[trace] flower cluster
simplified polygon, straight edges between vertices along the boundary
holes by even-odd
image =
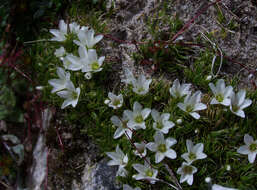
[[[185,181],[190,185],[194,184],[193,183],[193,174],[197,172],[197,168],[191,165],[194,161],[201,159],[203,159],[207,157],[207,155],[203,153],[203,149],[204,147],[203,143],[199,143],[195,145],[192,144],[194,143],[190,140],[186,140],[187,153],[182,154],[181,157],[187,162],[183,162],[181,167],[179,169],[178,167],[177,173],[181,175],[180,182],[181,183],[182,183]]]
[[[249,99],[245,99],[246,95],[246,91],[244,90],[239,90],[236,94],[233,90],[233,87],[231,86],[227,86],[227,88],[223,79],[219,79],[216,84],[216,87],[213,83],[209,83],[209,87],[210,87],[214,95],[214,98],[212,99],[210,104],[219,104],[230,107],[231,112],[240,117],[244,118],[245,116],[243,109],[251,105],[252,101]]]
[[[216,87],[213,83],[209,83],[209,86],[214,95],[210,103],[211,105],[220,104],[224,106],[229,106],[231,111],[231,112],[240,117],[244,118],[245,116],[243,109],[251,105],[252,101],[252,100],[244,98],[246,97],[246,91],[244,90],[239,90],[236,94],[233,90],[233,86],[227,86],[227,88],[223,79],[219,79],[216,84]],[[180,84],[178,80],[179,79],[176,79],[173,84],[173,85],[170,89],[170,93],[173,98],[179,99],[183,99],[184,101],[183,103],[181,102],[177,104],[178,107],[185,112],[192,116],[194,118],[199,120],[200,116],[197,112],[205,109],[208,107],[205,104],[201,103],[201,92],[199,91],[194,92],[196,93],[191,94],[190,88],[191,84]]]
[[[113,137],[115,139],[119,138],[124,135],[133,143],[134,148],[133,153],[137,156],[145,160],[144,165],[138,163],[132,164],[132,167],[139,173],[132,176],[137,180],[148,180],[151,184],[161,180],[157,178],[158,174],[158,170],[151,164],[150,159],[147,155],[148,153],[147,149],[155,154],[154,161],[157,164],[161,162],[166,158],[171,159],[177,159],[177,153],[171,147],[177,143],[177,140],[171,137],[164,138],[164,135],[169,135],[170,130],[176,125],[170,119],[170,113],[161,113],[155,109],[145,108],[138,102],[136,100],[133,105],[133,110],[124,110],[121,118],[115,115],[111,117],[111,121],[117,128]],[[192,93],[190,90],[191,84],[181,84],[177,78],[169,90],[172,97],[178,102],[177,107],[196,119],[201,118],[198,112],[207,108],[206,104],[201,103],[201,97],[202,93],[199,91]],[[251,104],[251,100],[245,98],[245,91],[240,90],[237,94],[233,94],[233,88],[230,86],[225,86],[224,80],[220,79],[217,83],[216,86],[210,82],[209,86],[214,94],[214,96],[209,104],[220,104],[226,106],[230,106],[232,113],[239,114],[243,109]],[[177,174],[181,175],[180,179],[180,183],[187,182],[189,186],[193,184],[193,175],[199,170],[194,166],[192,165],[195,161],[207,158],[207,155],[203,152],[205,144],[201,143],[194,144],[190,139],[186,139],[186,145],[187,151],[180,156],[185,160],[177,170]],[[132,85],[132,91],[137,94],[144,95],[149,91],[149,86],[152,80],[150,79],[147,80],[144,75],[140,75],[139,78],[135,78],[133,74],[130,70],[125,70],[126,79],[122,82]],[[237,151],[239,153],[248,155],[249,162],[253,163],[257,153],[257,143],[250,135],[245,135],[245,141],[246,145],[240,147]],[[150,114],[152,117],[152,128],[155,132],[153,137],[154,141],[150,142],[143,141],[139,142],[133,142],[132,140],[132,136],[136,131],[149,129],[147,119]],[[129,158],[125,155],[126,161],[124,163],[124,154],[121,150],[119,154],[120,155],[115,158],[108,153],[106,154],[115,161],[110,162],[120,166],[117,175],[126,174],[125,168]],[[111,93],[108,94],[109,99],[104,102],[114,109],[121,107],[123,102],[123,98],[122,94],[117,96]],[[182,119],[177,119],[176,124],[182,124]],[[214,185],[213,190],[223,186]],[[125,184],[124,189],[133,189],[126,185]],[[238,110],[235,110],[235,105]],[[123,172],[120,172],[121,168]]]
[[[63,19],[59,23],[59,29],[50,29],[50,33],[55,36],[50,41],[56,41],[63,45],[55,51],[54,55],[61,60],[63,64],[63,68],[57,66],[57,74],[60,79],[52,79],[47,82],[53,87],[51,92],[53,93],[57,92],[57,95],[65,99],[62,105],[62,109],[70,105],[74,107],[76,106],[79,98],[81,88],[75,88],[73,83],[70,78],[70,73],[64,70],[77,71],[81,71],[84,75],[86,79],[90,79],[92,77],[92,73],[98,72],[102,70],[103,62],[105,58],[104,56],[98,58],[96,51],[94,47],[104,36],[100,35],[95,36],[94,30],[84,26],[82,27],[75,22],[68,24],[65,23]],[[73,51],[70,50],[76,48],[78,56],[76,56]]]

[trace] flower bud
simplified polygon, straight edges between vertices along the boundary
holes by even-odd
[[[212,78],[212,76],[210,75],[208,75],[205,80],[208,81],[210,81]]]
[[[177,119],[176,122],[178,124],[182,124],[183,120],[182,122],[182,119]]]

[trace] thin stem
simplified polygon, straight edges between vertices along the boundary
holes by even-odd
[[[174,174],[170,167],[169,168],[168,164],[164,164],[164,165],[166,169],[169,173],[172,178],[175,182],[176,185],[178,186],[179,190],[182,190],[182,188],[180,184]]]
[[[36,40],[24,42],[24,44],[30,44],[40,42],[48,42],[52,40],[42,39],[40,40]]]
[[[0,183],[8,189],[12,188],[11,187],[2,181],[0,181]]]
[[[155,180],[163,183],[175,189],[176,190],[180,190],[180,189],[173,185],[161,179],[156,178]]]

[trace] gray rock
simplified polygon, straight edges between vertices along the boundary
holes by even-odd
[[[104,159],[103,159],[99,162],[92,165],[91,164],[87,164],[84,169],[83,175],[81,179],[82,181],[82,185],[78,185],[74,180],[72,189],[75,190],[117,190],[121,188],[121,185],[117,183],[116,179],[116,175],[117,167],[109,166],[107,164],[108,160],[106,158]]]

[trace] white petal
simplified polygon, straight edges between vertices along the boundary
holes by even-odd
[[[206,109],[207,107],[205,104],[201,103],[197,103],[195,106],[194,110],[192,111],[197,111]]]
[[[159,163],[164,159],[165,155],[163,153],[157,152],[156,151],[155,158],[155,163]]]
[[[180,179],[180,183],[182,183],[187,180],[188,176],[189,175],[186,175],[182,174]]]
[[[155,152],[157,151],[157,145],[155,143],[151,142],[147,144],[146,145],[146,146],[150,151]]]
[[[104,35],[97,35],[94,40],[95,42],[95,44],[102,40],[103,36]]]
[[[214,104],[219,104],[219,102],[214,98],[213,98],[210,103],[211,105]]]
[[[112,123],[116,126],[118,127],[122,127],[123,125],[121,120],[116,116],[112,116],[111,119]]]
[[[173,138],[170,138],[170,137],[166,139],[166,146],[169,148],[178,142],[177,141],[177,140]]]
[[[133,107],[133,111],[141,111],[142,109],[142,105],[136,101],[135,103],[134,101]]]
[[[190,185],[194,184],[193,183],[193,175],[189,175],[187,179],[187,183]]]
[[[256,156],[257,153],[251,153],[249,154],[248,155],[248,159],[250,163],[254,163]]]
[[[253,137],[248,134],[245,134],[244,137],[244,141],[246,145],[249,145],[253,143],[254,141]]]
[[[250,151],[247,145],[242,145],[244,146],[240,146],[237,150],[238,153],[246,155],[250,153]]]
[[[153,109],[152,108],[151,115],[155,122],[157,122],[159,120],[160,116],[159,112],[155,109]]]
[[[140,173],[144,173],[146,170],[145,166],[144,166],[140,164],[134,164],[132,165],[135,170]]]
[[[192,151],[193,147],[193,142],[191,140],[187,139],[186,142],[187,151],[190,152]]]
[[[113,138],[116,139],[122,136],[124,133],[125,132],[123,128],[119,127],[118,127],[115,132]]]
[[[69,99],[66,99],[63,103],[61,107],[61,109],[63,109],[68,106],[72,104],[72,99],[68,98]]]
[[[161,132],[157,131],[154,136],[155,143],[158,144],[164,144],[165,142],[163,134]]]
[[[186,112],[186,105],[183,103],[178,103],[177,106],[182,110]]]
[[[202,152],[203,152],[204,147],[203,143],[199,143],[197,144],[193,147],[192,152],[196,153],[197,154],[201,153]]]
[[[176,152],[172,149],[168,149],[165,154],[165,156],[171,159],[175,159],[177,156]]]
[[[244,102],[246,94],[246,91],[244,90],[240,90],[236,95],[238,98],[238,104],[240,105]]]
[[[57,95],[61,97],[61,98],[65,98],[65,99],[70,97],[71,94],[70,91],[65,90],[57,92]]]
[[[209,83],[209,87],[210,87],[214,95],[218,94],[217,93],[217,91],[215,85],[213,83]]]
[[[142,113],[142,116],[144,120],[148,117],[151,112],[151,109],[147,108],[143,109],[141,113]]]
[[[245,118],[245,114],[243,110],[239,110],[236,112],[232,111],[232,108],[231,111],[238,116],[242,118]]]
[[[190,113],[189,114],[196,119],[199,119],[200,117],[200,115],[198,113],[194,112]]]
[[[124,116],[130,120],[134,119],[133,118],[133,112],[129,110],[125,110],[123,113]]]
[[[231,104],[231,100],[227,98],[226,100],[225,98],[221,104],[225,106],[229,106]]]
[[[248,99],[246,99],[240,107],[242,109],[243,109],[251,105],[252,104],[252,100]]]

